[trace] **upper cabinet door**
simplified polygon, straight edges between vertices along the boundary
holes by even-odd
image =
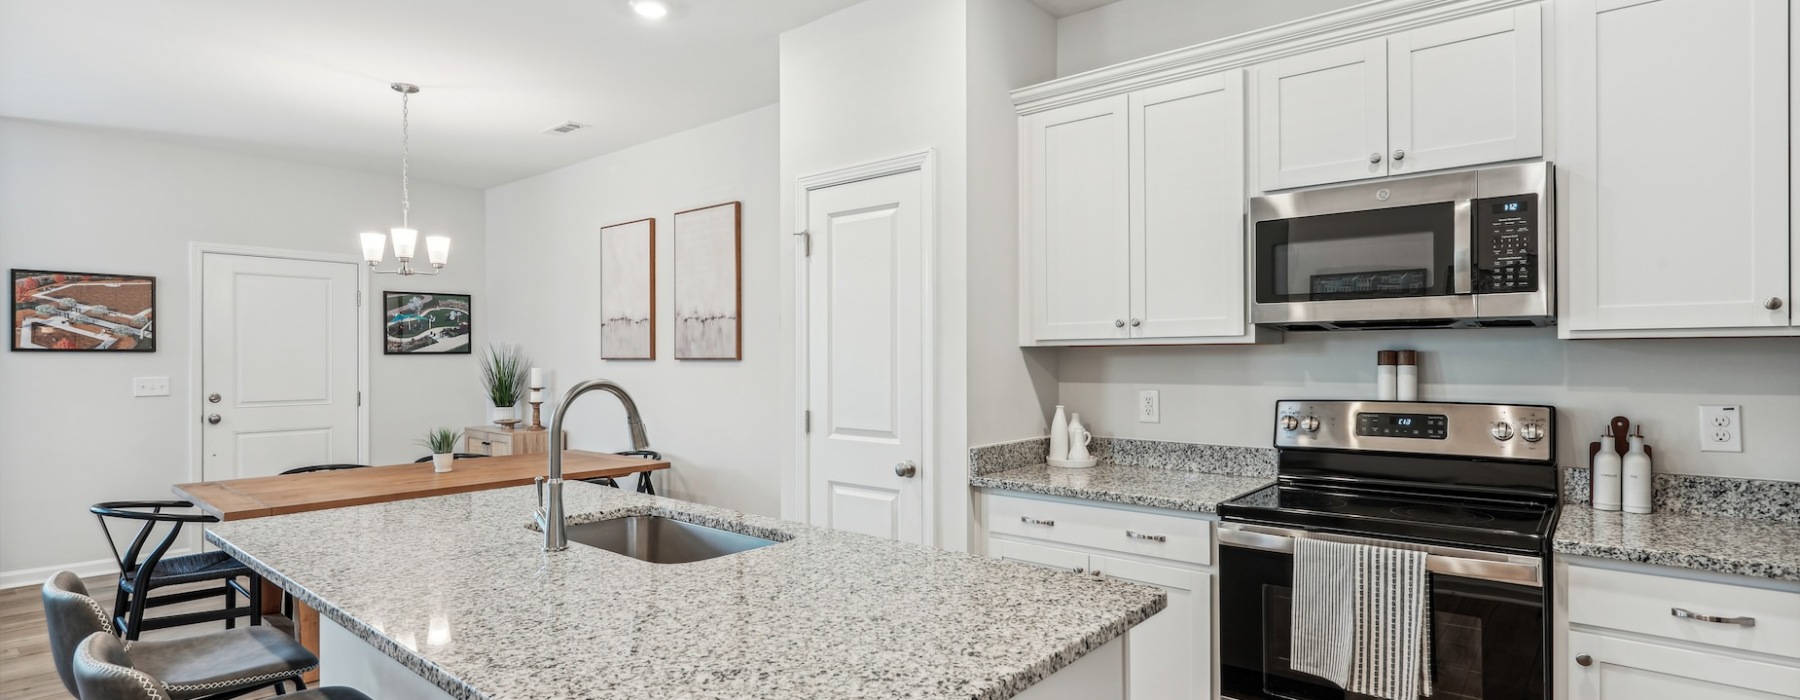
[[[1278,60],[1258,67],[1258,160],[1260,188],[1265,191],[1388,175],[1387,141],[1387,40],[1376,39]]]
[[[1022,215],[1028,243],[1032,307],[1030,329],[1036,340],[1076,340],[1125,338],[1130,286],[1127,96],[1119,95],[1038,113],[1024,120],[1024,154],[1028,190]]]
[[[1155,87],[1129,95],[1131,186],[1131,317],[1128,322],[1132,337],[1235,336],[1246,333],[1243,216],[1246,194],[1244,186],[1243,72],[1231,71]]]
[[[1412,30],[1388,38],[1389,102],[1388,171],[1394,175],[1536,157],[1542,155],[1542,43],[1540,6],[1528,5]]]
[[[1562,4],[1560,170],[1565,187],[1568,305],[1559,323],[1570,330],[1717,329],[1786,326],[1789,322],[1789,107],[1788,2],[1784,0],[1573,0]]]

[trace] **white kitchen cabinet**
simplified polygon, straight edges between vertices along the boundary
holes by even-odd
[[[1127,97],[1120,95],[1029,115],[1020,121],[1024,142],[1021,154],[1027,191],[1021,214],[1027,242],[1023,257],[1029,267],[1028,317],[1036,340],[1081,340],[1126,337],[1125,320],[1130,301]]]
[[[1031,114],[1021,118],[1024,192],[1021,208],[1025,292],[1022,296],[1022,344],[1103,344],[1140,339],[1179,342],[1251,342],[1255,337],[1247,325],[1242,218],[1245,204],[1243,75],[1230,70]]]
[[[1538,5],[1528,5],[1445,22],[1378,38],[1279,59],[1258,67],[1258,164],[1260,188],[1266,191],[1530,158],[1542,155],[1542,19]]]
[[[1642,700],[1648,698],[1680,698],[1684,700],[1771,700],[1800,697],[1800,669],[1748,659],[1724,657],[1691,648],[1587,632],[1570,632],[1567,657],[1568,700]]]
[[[1212,697],[1211,665],[1208,661],[1212,637],[1211,610],[1213,576],[1204,572],[1113,557],[1095,555],[1089,558],[1088,569],[1093,574],[1159,587],[1168,595],[1168,604],[1164,610],[1131,630],[1126,655],[1128,698],[1132,700],[1199,700]]]
[[[1703,328],[1710,335],[1791,331],[1791,308],[1789,3],[1784,0],[1568,0],[1561,4],[1559,174],[1564,183],[1566,303],[1558,322],[1566,338],[1591,330],[1614,337]]]

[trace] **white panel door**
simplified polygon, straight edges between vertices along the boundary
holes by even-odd
[[[1169,598],[1167,608],[1130,630],[1127,651],[1128,699],[1133,700],[1206,700],[1213,698],[1212,659],[1212,584],[1210,575],[1202,572],[1096,555],[1090,558],[1089,569],[1099,575],[1163,588]]]
[[[1031,329],[1035,340],[1079,340],[1129,337],[1124,324],[1130,305],[1130,276],[1127,96],[1119,95],[1030,115],[1022,121],[1027,194],[1023,214],[1030,258],[1027,264],[1032,286]]]
[[[1146,89],[1129,95],[1131,164],[1131,317],[1128,323],[1131,337],[1240,336],[1245,333],[1246,295],[1242,221],[1246,196],[1244,181],[1244,112],[1242,71],[1231,71]]]
[[[1264,191],[1388,175],[1387,148],[1387,40],[1375,39],[1278,60],[1258,67],[1258,160],[1260,185]]]
[[[915,543],[924,541],[924,479],[921,474],[901,475],[896,465],[910,464],[920,471],[924,462],[924,292],[928,281],[923,268],[922,174],[912,171],[812,191],[806,214],[812,241],[812,254],[807,257],[808,335],[809,485],[811,523]]]
[[[1536,157],[1542,154],[1542,54],[1541,13],[1539,5],[1526,5],[1399,33],[1388,39],[1389,72],[1388,151],[1390,175]]]
[[[1567,699],[1572,700],[1643,700],[1664,698],[1686,700],[1779,700],[1800,697],[1800,669],[1642,641],[1571,631],[1566,655]]]
[[[207,253],[202,256],[202,417],[202,468],[205,481],[271,475],[295,466],[358,462],[359,426],[358,266],[351,264]]]
[[[1560,174],[1567,185],[1569,306],[1559,323],[1575,330],[1785,327],[1790,322],[1789,139],[1789,4],[1783,0],[1574,0],[1564,5],[1563,83]]]

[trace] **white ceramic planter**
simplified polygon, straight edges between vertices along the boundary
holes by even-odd
[[[432,454],[432,460],[435,472],[451,472],[454,455],[447,453],[445,454]]]
[[[508,406],[506,407],[492,407],[490,410],[490,420],[499,425],[499,421],[516,418],[517,412],[516,406]]]

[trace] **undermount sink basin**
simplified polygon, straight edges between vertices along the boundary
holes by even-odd
[[[609,551],[651,563],[676,564],[700,561],[777,544],[772,540],[742,534],[659,516],[645,515],[619,518],[567,526],[568,541]]]

